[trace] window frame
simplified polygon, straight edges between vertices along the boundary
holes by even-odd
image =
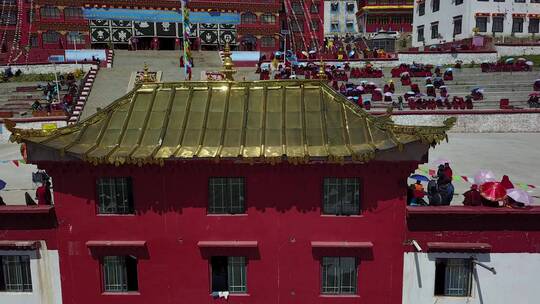
[[[486,33],[488,30],[488,17],[486,16],[476,16],[475,19],[475,27],[478,28],[479,32]],[[482,31],[482,29],[479,25],[479,20],[485,20],[484,28]]]
[[[31,263],[32,257],[28,254],[4,254],[0,256],[0,295],[3,293],[32,293],[34,288],[33,284],[32,275]],[[6,274],[6,268],[9,266],[4,263],[12,263],[15,262],[16,265],[10,267],[15,267],[18,268],[16,274],[22,275],[16,279],[21,281],[13,284],[8,278],[10,273]],[[5,261],[9,259],[18,259],[15,261],[7,262]],[[15,285],[21,285],[19,286],[14,286]]]
[[[358,177],[324,177],[322,183],[321,215],[326,216],[359,216],[362,212],[361,206],[362,198],[362,180]],[[343,200],[346,195],[345,193],[341,193],[338,191],[347,190],[349,186],[354,186],[357,193],[353,195],[353,201],[356,197],[358,202],[349,203],[350,213],[344,211],[345,208]],[[328,208],[329,203],[326,202],[330,200],[330,193],[326,193],[327,186],[330,187],[337,187],[337,196],[339,201],[335,207],[336,212],[331,212]],[[331,185],[326,183],[337,182],[337,184]]]
[[[492,33],[504,33],[504,21],[505,17],[503,16],[493,16],[492,19]],[[500,30],[495,30],[495,25],[499,23],[497,22],[500,21],[500,26],[501,24]]]
[[[248,270],[249,258],[246,256],[233,256],[217,255],[215,256],[211,256],[209,260],[210,288],[210,293],[217,292],[228,292],[232,294],[248,294]],[[214,290],[214,267],[212,259],[216,258],[226,258],[227,264],[227,290]],[[243,286],[241,285],[236,285],[231,289],[231,278],[234,278],[233,266],[241,266],[241,282],[243,282]]]
[[[237,176],[216,176],[212,177],[209,177],[208,181],[207,204],[207,215],[243,215],[247,214],[246,197],[246,178]],[[231,182],[235,180],[242,182],[241,185],[240,201],[242,205],[242,210],[238,212],[232,210],[237,206],[233,207],[233,202],[222,202],[229,205],[223,205],[222,208],[227,210],[224,212],[219,212],[214,210],[218,207],[211,207],[213,202],[212,201],[212,181],[216,180],[221,178],[227,182],[226,186],[232,188],[223,190],[224,191],[229,191],[232,196],[233,191]]]
[[[358,275],[359,261],[358,257],[350,256],[322,256],[320,260],[319,293],[323,296],[354,296],[358,295],[358,286],[359,282]],[[336,276],[338,282],[335,283],[335,286],[325,286],[325,260],[329,259],[337,259],[339,265],[337,270],[339,270],[339,275]],[[342,265],[344,259],[352,259],[354,262],[354,277],[353,275],[354,283],[347,287],[355,289],[346,293],[342,289],[344,288],[343,281],[344,269]],[[325,291],[325,288],[336,288],[340,289],[337,292]]]
[[[139,282],[139,258],[129,255],[108,255],[100,257],[99,261],[100,265],[101,283],[101,287],[102,293],[109,294],[120,294],[131,293],[138,294],[140,289]],[[122,285],[121,290],[115,290],[107,289],[106,263],[105,260],[107,258],[123,258],[121,267],[123,267],[122,271],[124,272],[125,280],[125,289]],[[131,259],[135,261],[135,285],[136,289],[130,290],[130,283],[129,281],[131,276],[128,272],[128,259]]]
[[[96,178],[96,192],[95,196],[96,200],[96,214],[102,216],[116,216],[114,215],[126,216],[135,215],[135,206],[133,188],[133,180],[131,176],[101,176]],[[127,189],[125,189],[127,193],[127,206],[119,207],[119,203],[115,201],[115,210],[111,211],[106,211],[104,205],[102,208],[102,202],[100,190],[100,181],[104,180],[109,178],[110,182],[115,181],[115,182],[109,185],[109,187],[114,187],[114,193],[117,198],[120,194],[116,192],[119,185],[116,182],[116,180],[123,179],[127,181],[126,185]],[[124,211],[119,211],[120,207],[121,208],[125,208]]]
[[[467,298],[472,296],[474,278],[473,274],[474,270],[474,266],[471,258],[447,257],[439,257],[435,259],[434,289],[433,293],[435,297],[448,297],[463,298]],[[459,261],[466,262],[467,266],[467,282],[463,285],[466,285],[466,290],[463,295],[457,294],[453,294],[447,293],[445,289],[442,294],[438,293],[437,288],[438,285],[437,282],[438,275],[437,274],[438,269],[437,268],[441,263],[445,263],[444,270],[445,270],[443,286],[446,290],[447,281],[446,283],[448,272],[447,274],[448,264],[449,261]]]

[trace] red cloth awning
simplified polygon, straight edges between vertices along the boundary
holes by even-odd
[[[0,249],[15,250],[21,250],[36,249],[40,248],[40,242],[38,241],[32,241],[10,240],[0,240]]]
[[[505,13],[493,13],[490,15],[495,16],[505,16]]]
[[[519,17],[517,18],[522,17],[520,18],[526,17],[527,14],[521,13],[513,13],[512,16],[515,17]]]
[[[340,241],[336,242],[328,241],[312,241],[310,245],[314,248],[371,248],[373,247],[373,243],[368,241],[364,242],[358,242]]]
[[[91,241],[87,241],[86,244],[87,247],[145,247],[146,245],[146,241],[121,241],[99,240],[93,240]]]
[[[533,19],[540,18],[540,14],[528,14],[528,17]]]
[[[203,248],[254,248],[258,247],[258,242],[256,241],[199,241],[197,244],[198,247]]]
[[[492,247],[489,243],[468,243],[446,242],[428,242],[427,245],[429,251],[460,251],[464,252],[479,251],[490,251]]]
[[[490,13],[485,13],[477,12],[475,15],[475,16],[480,17],[489,17],[490,15]]]

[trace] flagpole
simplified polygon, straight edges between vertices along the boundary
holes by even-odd
[[[188,70],[191,64],[189,58],[189,29],[190,31],[189,22],[189,12],[187,6],[188,0],[180,0],[181,5],[182,21],[183,46],[183,56],[185,81],[188,79]]]

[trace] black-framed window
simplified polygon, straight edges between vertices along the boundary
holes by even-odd
[[[78,7],[66,7],[64,10],[64,15],[66,19],[79,19],[83,18],[83,13],[82,8]]]
[[[431,23],[431,39],[438,39],[439,35],[438,27],[439,23],[438,22],[435,22]]]
[[[436,263],[435,272],[435,283],[434,294],[437,296],[467,297],[471,295],[472,277],[472,262],[470,259],[454,258],[439,258],[434,262]]]
[[[209,179],[209,203],[208,212],[211,214],[238,214],[245,213],[245,179],[241,177],[214,177]]]
[[[484,17],[478,16],[476,18],[476,28],[478,28],[479,32],[487,32],[487,25],[488,17]]]
[[[104,256],[102,259],[102,270],[103,292],[134,292],[138,291],[137,258],[132,256]]]
[[[331,10],[331,12],[337,12],[339,9],[339,3],[337,2],[332,2],[330,6]]]
[[[315,14],[317,14],[319,11],[318,5],[316,3],[312,3],[310,7],[310,13]]]
[[[435,12],[439,11],[440,9],[440,0],[432,0],[432,11]]]
[[[274,37],[268,37],[266,36],[261,38],[261,46],[264,47],[275,47],[275,42],[276,42]]]
[[[58,32],[54,31],[47,31],[43,33],[42,36],[43,43],[58,43],[60,39],[60,35]]]
[[[257,23],[257,15],[254,15],[256,14],[250,12],[246,12],[241,15],[241,23],[244,24],[253,24]]]
[[[422,25],[423,26],[418,26],[417,29],[417,40],[418,42],[422,42],[425,41],[424,32],[424,26]]]
[[[502,16],[494,16],[492,20],[492,32],[495,33],[502,33],[504,30],[504,17]]]
[[[462,33],[462,16],[457,16],[453,18],[453,22],[454,26],[453,33],[454,36]]]
[[[275,24],[276,22],[276,15],[270,13],[266,13],[261,16],[261,22],[264,24]]]
[[[418,6],[418,10],[419,16],[423,16],[425,13],[425,2],[421,2],[423,3],[419,3]]]
[[[45,7],[41,7],[40,12],[41,17],[50,18],[56,18],[60,17],[60,11],[57,7],[47,6],[43,6]]]
[[[529,19],[528,32],[531,33],[539,33],[539,23],[540,19],[536,18],[531,18]]]
[[[30,256],[26,255],[5,255],[0,257],[0,292],[32,292],[32,284],[30,262]]]
[[[516,18],[513,18],[512,29],[512,33],[522,33],[523,31],[524,19],[520,17]]]
[[[359,179],[355,178],[324,178],[323,185],[323,214],[338,215],[356,215],[360,213],[360,192]]]
[[[346,5],[346,11],[350,13],[354,12],[355,10],[355,4],[352,2],[347,2]]]
[[[211,271],[211,288],[212,292],[218,292],[227,291],[231,293],[247,293],[247,258],[240,256],[213,256],[210,261]]]
[[[321,294],[346,295],[357,294],[357,262],[355,257],[322,257],[321,264]]]
[[[130,177],[105,177],[97,179],[98,209],[98,214],[130,214],[134,213],[134,208],[132,188],[132,181]]]
[[[455,0],[455,5],[459,5],[463,4],[463,0]]]

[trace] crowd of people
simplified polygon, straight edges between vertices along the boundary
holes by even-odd
[[[33,111],[45,111],[49,113],[53,110],[63,110],[68,113],[72,113],[74,106],[75,99],[79,92],[79,89],[76,78],[73,73],[69,73],[66,75],[59,75],[58,80],[53,83],[49,82],[45,85],[38,85],[38,88],[42,90],[44,103],[39,100],[35,100],[31,107]]]
[[[427,192],[422,184],[422,180],[418,179],[415,184],[409,185],[407,193],[407,205],[414,206],[425,206],[429,205],[434,206],[439,206],[450,205],[454,195],[454,187],[452,183],[453,177],[453,172],[449,164],[450,163],[439,164],[436,175],[432,176],[430,180],[427,183]]]
[[[385,59],[392,58],[392,54],[387,53],[383,48],[376,48],[370,49],[361,37],[356,37],[353,35],[347,34],[344,36],[340,37],[336,35],[332,37],[326,37],[323,42],[323,47],[321,48],[321,52],[326,59],[348,60],[355,59]]]

